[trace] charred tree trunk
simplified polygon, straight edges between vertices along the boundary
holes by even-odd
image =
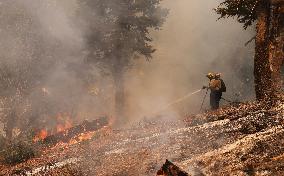
[[[261,3],[258,8],[257,11],[257,17],[258,15],[256,30],[257,33],[256,38],[256,44],[255,53],[254,64],[255,88],[256,96],[257,100],[262,100],[266,98],[270,97],[271,89],[271,72],[269,64],[269,48],[268,50],[269,42],[269,28],[270,10],[270,5],[267,1],[267,3]]]
[[[270,32],[269,36],[270,38],[269,51],[269,57],[270,67],[272,82],[272,89],[273,97],[277,97],[277,94],[281,92],[283,83],[282,84],[281,73],[281,67],[283,66],[284,62],[284,2],[280,3],[276,3],[272,5],[270,12],[271,16],[270,28]]]
[[[173,163],[168,160],[166,160],[166,162],[162,167],[157,173],[157,176],[189,176],[189,174],[182,170],[177,166],[173,164]],[[195,175],[203,176],[203,175],[201,172]]]
[[[257,16],[258,16],[256,29],[257,33],[256,38],[255,69],[254,67],[255,83],[255,88],[256,96],[257,100],[272,100],[277,97],[277,95],[281,89],[282,84],[281,75],[281,67],[284,61],[283,54],[283,1],[271,1],[266,1],[260,4],[257,10]]]

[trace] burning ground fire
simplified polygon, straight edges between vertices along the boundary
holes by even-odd
[[[89,121],[85,121],[81,124],[77,125],[72,125],[70,118],[64,118],[60,116],[57,118],[59,122],[61,122],[60,124],[56,125],[56,131],[52,133],[47,133],[49,132],[45,129],[40,130],[40,132],[34,137],[33,141],[36,143],[40,143],[44,144],[48,146],[56,146],[56,145],[64,143],[69,145],[70,144],[74,144],[79,143],[83,141],[92,139],[94,136],[97,130],[104,127],[109,125],[108,119],[104,117],[90,122]],[[62,123],[63,120],[64,123]]]
[[[46,129],[42,129],[41,131],[40,129],[40,132],[36,134],[37,135],[33,138],[33,142],[37,142],[45,139],[48,135],[48,133]]]
[[[72,125],[73,123],[71,119],[71,116],[67,114],[69,113],[62,114],[61,113],[57,115],[56,118],[57,123],[56,128],[56,133],[58,133],[66,130],[72,127],[74,125]]]
[[[96,132],[93,131],[91,132],[82,133],[74,137],[70,140],[68,144],[72,144],[70,145],[78,143],[88,140],[89,140],[93,138]]]
[[[42,129],[34,136],[33,141],[36,142],[44,140],[47,136],[53,135],[57,133],[63,132],[63,131],[67,130],[73,126],[72,123],[71,117],[66,113],[67,114],[63,114],[59,113],[56,117],[56,127],[48,131],[46,127]]]
[[[82,124],[76,125],[71,125],[70,121],[60,126],[61,128],[56,127],[56,133],[48,135],[47,130],[43,129],[35,136],[34,141],[43,144],[47,146],[46,150],[42,150],[45,155],[51,151],[55,151],[59,149],[63,149],[67,152],[73,146],[87,140],[91,140],[100,130],[100,129],[104,129],[110,125],[109,120],[105,117],[100,118],[90,122],[85,120]],[[23,170],[20,175],[37,175],[42,172],[45,172],[63,167],[69,164],[75,164],[80,161],[79,157],[72,158],[66,159],[62,161],[56,161],[52,164],[45,165],[34,169],[28,170]]]
[[[252,163],[255,168],[252,172],[269,175],[283,175],[283,171],[276,168],[281,167],[284,160],[283,155],[283,138],[284,134],[283,125],[283,104],[279,105],[272,111],[263,109],[261,104],[255,103],[251,104],[249,103],[233,107],[224,108],[217,112],[209,112],[205,114],[194,116],[192,121],[178,121],[174,120],[167,121],[159,119],[148,121],[143,121],[133,124],[130,128],[118,130],[108,128],[104,129],[105,126],[109,126],[109,120],[105,118],[101,118],[90,122],[86,121],[79,125],[73,126],[69,129],[45,138],[43,142],[55,144],[53,146],[43,151],[41,157],[32,159],[23,163],[13,166],[0,168],[0,174],[5,175],[18,173],[22,173],[28,175],[96,175],[100,176],[109,175],[158,175],[162,176],[171,175],[246,175],[248,164]],[[77,143],[77,141],[91,139],[87,142]],[[57,141],[63,141],[67,137],[68,141],[64,143]]]

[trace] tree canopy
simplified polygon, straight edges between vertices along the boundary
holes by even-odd
[[[160,4],[161,0],[80,0],[79,16],[81,17],[81,25],[85,30],[86,56],[87,63],[93,63],[102,70],[102,71],[111,75],[113,79],[115,96],[115,112],[116,116],[124,116],[125,98],[124,89],[124,73],[132,66],[135,59],[145,57],[148,61],[151,57],[155,50],[151,43],[153,40],[150,36],[151,30],[159,30],[164,22],[168,13],[168,10],[161,7]]]
[[[265,0],[226,0],[220,4],[215,10],[220,16],[220,18],[231,17],[237,17],[238,22],[243,23],[245,29],[253,23],[257,18],[257,12],[256,12],[258,4]]]
[[[151,29],[159,30],[167,16],[168,10],[164,9],[159,6],[161,0],[115,0],[117,1],[109,0],[81,0],[82,5],[81,7],[82,11],[81,12],[84,16],[87,32],[85,38],[87,42],[87,48],[89,53],[88,60],[96,63],[97,65],[110,68],[114,65],[118,66],[123,70],[129,68],[131,65],[131,60],[139,56],[143,56],[147,59],[150,59],[152,54],[155,50],[151,44],[152,40],[149,34]]]
[[[220,18],[232,17],[236,17],[239,22],[242,23],[245,29],[249,26],[253,24],[254,21],[257,21],[256,25],[255,48],[254,66],[255,84],[256,97],[258,100],[265,99],[273,100],[273,97],[277,97],[277,95],[281,87],[281,80],[280,69],[283,64],[283,14],[284,0],[224,0],[215,10],[220,16]]]

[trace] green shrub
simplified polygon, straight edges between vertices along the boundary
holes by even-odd
[[[16,142],[12,142],[6,146],[2,153],[2,162],[6,164],[11,164],[11,165],[23,162],[36,156],[37,155],[39,150],[31,143],[22,141],[18,141]]]

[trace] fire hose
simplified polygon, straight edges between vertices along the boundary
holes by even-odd
[[[233,101],[228,100],[222,97],[221,99],[229,103],[233,103]]]
[[[233,101],[223,98],[222,96],[221,99],[231,104],[237,104],[242,103],[237,101]],[[207,96],[208,92],[209,89],[207,89],[206,93],[202,101],[201,107],[200,108],[200,112],[199,110],[200,114],[203,108],[204,102]]]
[[[224,98],[222,97],[221,99],[227,102],[233,104],[237,104],[242,102],[235,101],[232,101]]]
[[[210,89],[207,89],[206,93],[202,101],[201,108],[200,106],[200,111],[199,112],[201,113],[204,103],[205,100],[208,93],[208,90]]]

